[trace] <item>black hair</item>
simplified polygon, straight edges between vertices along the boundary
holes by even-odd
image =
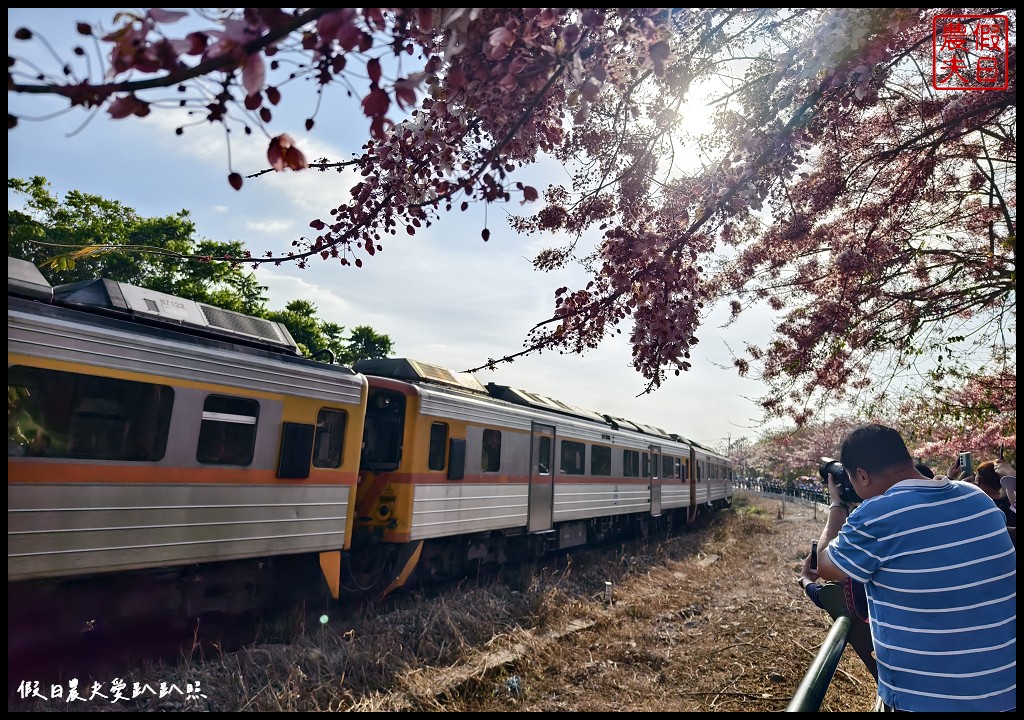
[[[913,460],[903,439],[897,430],[880,424],[875,423],[862,426],[850,432],[843,441],[839,460],[851,475],[858,469],[873,473],[895,466],[913,465]]]
[[[931,468],[927,465],[923,463],[915,463],[915,467],[918,471],[921,474],[928,478],[934,478],[934,473]]]

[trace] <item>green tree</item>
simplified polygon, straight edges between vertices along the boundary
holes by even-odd
[[[241,241],[223,242],[195,238],[195,227],[186,209],[162,218],[145,218],[121,203],[78,191],[69,191],[62,200],[54,195],[46,178],[37,175],[29,180],[8,178],[8,189],[25,198],[24,209],[8,209],[8,256],[27,260],[39,267],[47,281],[55,286],[99,277],[143,287],[227,309],[284,323],[304,355],[327,361],[318,351],[329,350],[338,362],[350,364],[361,358],[383,358],[393,351],[392,339],[367,325],[357,326],[346,339],[343,325],[319,319],[313,302],[293,299],[282,311],[272,311],[267,307],[266,290],[241,264],[209,258],[242,258],[247,254]]]
[[[350,333],[348,341],[339,356],[339,361],[350,365],[361,359],[384,359],[393,353],[393,342],[389,335],[379,334],[370,326],[366,325],[355,326]]]
[[[247,314],[259,315],[266,310],[265,287],[258,284],[255,274],[234,263],[203,260],[208,257],[243,257],[244,249],[240,242],[220,242],[195,238],[195,226],[184,209],[171,216],[144,219],[134,210],[117,201],[75,190],[67,193],[63,200],[55,197],[46,178],[36,176],[28,180],[8,178],[8,188],[26,200],[24,210],[8,209],[8,255],[34,262],[52,286],[100,277],[144,287]],[[103,243],[104,251],[68,251]],[[190,256],[190,260],[181,261],[180,254]]]

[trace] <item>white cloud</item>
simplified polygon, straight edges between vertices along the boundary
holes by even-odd
[[[254,219],[247,221],[244,225],[245,229],[253,233],[268,234],[268,235],[281,234],[291,231],[294,226],[294,222],[284,221],[262,221]]]

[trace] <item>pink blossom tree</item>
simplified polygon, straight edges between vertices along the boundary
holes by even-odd
[[[961,451],[972,452],[976,463],[995,459],[1001,450],[1012,464],[1016,462],[1016,375],[997,363],[993,363],[994,370],[967,374],[957,373],[952,375],[953,381],[926,395],[899,399],[896,410],[897,416],[913,429],[913,435],[907,439],[918,455],[935,459],[935,467],[944,472]]]
[[[1004,40],[1006,88],[984,92],[935,90],[931,61],[936,14],[1002,15],[1015,25],[1015,11],[978,9],[412,8],[249,9],[201,11],[208,28],[174,34],[184,12],[118,13],[111,28],[78,27],[100,56],[77,47],[53,75],[9,57],[8,93],[63,96],[71,109],[104,110],[115,119],[143,118],[169,107],[186,107],[201,121],[266,132],[268,167],[246,173],[355,167],[362,179],[281,256],[253,252],[234,261],[306,264],[315,260],[360,266],[398,232],[414,234],[448,212],[465,210],[473,203],[523,203],[511,226],[517,231],[570,239],[538,253],[533,264],[543,272],[581,259],[593,275],[583,288],[555,288],[551,316],[539,319],[520,352],[486,361],[484,367],[545,350],[582,353],[626,327],[635,367],[653,391],[672,373],[687,371],[702,322],[716,303],[728,303],[736,317],[752,305],[767,304],[780,318],[767,345],[736,348],[736,369],[762,377],[771,389],[760,401],[768,416],[789,416],[802,426],[822,407],[842,401],[876,403],[909,368],[936,374],[983,349],[1002,361],[984,374],[1015,379],[1015,27]],[[309,78],[323,94],[337,87],[356,95],[366,119],[367,141],[353,158],[308,160],[286,129],[274,129],[275,111],[298,81]],[[567,167],[569,181],[539,190],[518,179],[523,168],[551,156]],[[688,139],[687,103],[707,94],[716,109],[715,132]],[[245,184],[240,169],[229,168],[228,181],[238,190]],[[29,43],[39,36],[24,27],[14,36]],[[177,88],[175,103],[163,99],[167,88]],[[101,72],[77,71],[76,59]],[[318,126],[311,111],[305,129]],[[9,130],[21,120],[9,114]]]

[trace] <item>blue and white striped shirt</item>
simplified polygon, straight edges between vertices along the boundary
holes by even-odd
[[[909,711],[1004,711],[1016,708],[1016,552],[1006,528],[1005,515],[985,493],[975,485],[942,477],[932,480],[910,479],[899,482],[883,494],[864,501],[851,515],[827,550],[830,560],[847,575],[866,584],[871,630],[879,672],[879,697],[893,709]]]

